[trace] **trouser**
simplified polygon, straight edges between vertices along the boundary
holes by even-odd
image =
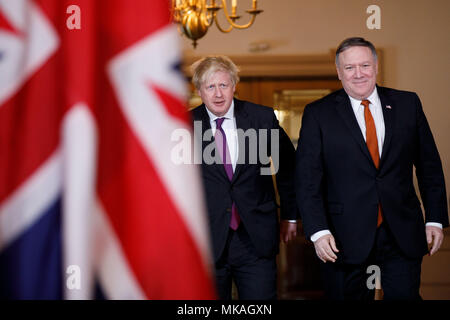
[[[233,279],[237,287],[238,295],[240,300],[267,300],[276,299],[276,280],[277,276],[276,265],[276,256],[270,258],[260,257],[256,254],[256,251],[242,222],[236,232],[230,228],[225,248],[220,258],[216,264],[216,282],[219,298],[223,300],[231,300],[232,283]]]
[[[372,286],[373,282],[370,277],[379,269],[381,278],[381,284],[383,291],[383,300],[417,300],[421,299],[419,292],[420,286],[420,279],[422,258],[414,259],[409,258],[404,255],[399,248],[387,224],[383,223],[377,230],[374,246],[368,258],[363,264],[355,265],[341,263],[337,261],[334,263],[329,262],[325,263],[321,262],[321,269],[324,282],[325,293],[327,298],[335,300],[373,300],[375,291]]]

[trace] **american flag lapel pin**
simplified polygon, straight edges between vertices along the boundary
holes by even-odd
[[[392,108],[390,105],[386,105],[387,110],[388,109],[392,109]]]

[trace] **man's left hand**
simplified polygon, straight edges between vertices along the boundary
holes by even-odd
[[[426,226],[426,234],[428,245],[431,246],[431,250],[429,252],[430,256],[437,252],[440,247],[442,244],[444,237],[443,231],[441,228],[433,226]]]
[[[284,241],[286,243],[291,240],[292,240],[296,237],[297,233],[297,223],[295,222],[289,222],[285,220],[281,220],[280,231],[280,241]]]

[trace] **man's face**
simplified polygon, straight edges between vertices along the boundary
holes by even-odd
[[[222,71],[217,71],[202,83],[201,88],[197,91],[203,102],[209,110],[216,116],[220,117],[226,114],[230,107],[232,102],[235,90],[235,86],[231,80],[230,73]]]
[[[356,99],[361,100],[366,99],[374,90],[376,83],[376,77],[378,70],[377,62],[374,58],[369,47],[355,46],[356,47],[351,47],[340,53],[338,57],[338,65],[336,66],[339,79],[341,80],[343,87],[348,95]]]

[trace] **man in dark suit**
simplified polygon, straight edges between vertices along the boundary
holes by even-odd
[[[431,247],[430,254],[434,254],[439,248],[443,240],[442,228],[449,226],[445,186],[440,158],[418,96],[414,93],[376,86],[376,77],[378,70],[377,57],[374,45],[362,38],[349,38],[342,42],[336,52],[336,69],[344,88],[306,106],[303,117],[299,143],[296,153],[296,194],[306,236],[312,240],[321,263],[327,297],[334,299],[373,299],[373,292],[368,278],[375,269],[367,269],[372,265],[377,266],[381,272],[381,283],[385,299],[419,299],[420,274],[422,258],[428,251],[427,242]],[[425,214],[424,221],[420,204],[413,185],[413,165],[415,169]]]
[[[193,82],[204,103],[191,111],[195,128],[201,127],[201,133],[197,138],[201,139],[202,151],[202,171],[207,203],[210,232],[215,263],[215,271],[218,294],[221,299],[231,299],[232,278],[234,279],[240,299],[276,299],[276,257],[279,247],[279,238],[287,241],[295,237],[297,213],[293,177],[295,158],[295,150],[290,140],[277,121],[273,109],[233,98],[238,78],[238,69],[229,58],[221,56],[203,58],[193,64]],[[272,160],[276,175],[277,188],[280,196],[281,216],[281,233],[277,212],[275,194],[268,155]]]

